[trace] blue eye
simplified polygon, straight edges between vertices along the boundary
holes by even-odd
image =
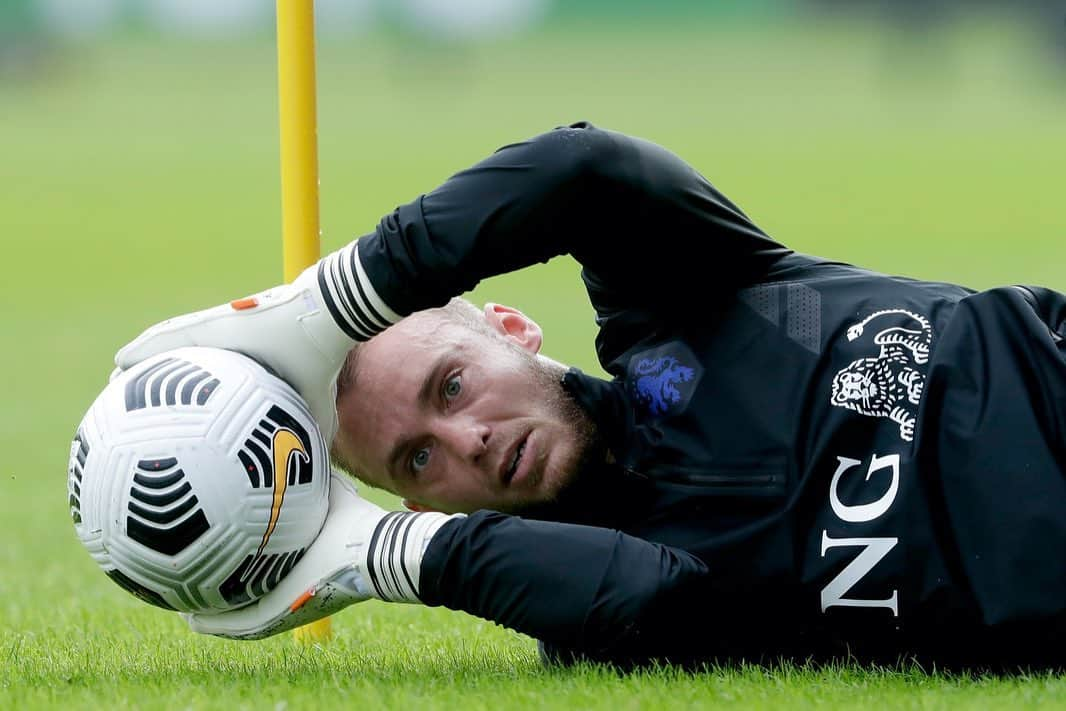
[[[460,394],[462,389],[461,376],[455,375],[445,381],[443,392],[445,399],[449,401],[455,399]]]
[[[413,472],[418,473],[422,471],[429,463],[430,453],[428,448],[422,448],[415,452],[411,459],[411,468]]]

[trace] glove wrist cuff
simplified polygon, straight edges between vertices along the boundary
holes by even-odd
[[[448,521],[457,517],[438,513],[418,513],[390,512],[377,524],[368,547],[365,565],[366,576],[371,584],[371,594],[384,601],[396,602],[422,603],[419,594],[419,585],[422,559],[432,537]]]
[[[354,242],[326,256],[314,268],[319,292],[328,311],[337,327],[352,341],[364,341],[403,318],[389,307],[379,295],[364,270],[358,255],[358,244]]]

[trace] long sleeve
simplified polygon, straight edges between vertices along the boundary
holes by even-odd
[[[652,543],[609,529],[524,519],[483,511],[446,523],[433,538],[422,561],[419,597],[426,603],[469,612],[558,646],[599,652],[637,647],[653,649],[661,644],[654,639],[664,630],[675,636],[686,620],[707,616],[697,611],[693,594],[708,577],[707,567],[695,557],[678,549]]]
[[[671,303],[692,294],[729,293],[764,273],[789,251],[762,233],[744,214],[689,165],[659,145],[577,123],[502,148],[488,158],[448,179],[443,185],[388,214],[373,233],[358,240],[358,255],[368,280],[391,309],[401,315],[438,305],[474,287],[481,279],[545,261],[560,254],[572,254],[584,267],[583,275],[594,305],[601,312]]]

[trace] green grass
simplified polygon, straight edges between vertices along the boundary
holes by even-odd
[[[273,50],[267,42],[230,45],[129,40],[69,54],[56,77],[31,86],[0,86],[0,231],[5,257],[0,285],[0,450],[0,708],[236,708],[335,706],[659,708],[688,706],[985,708],[1066,707],[1066,681],[1062,677],[972,678],[844,666],[825,669],[715,669],[693,674],[667,669],[625,676],[594,668],[547,672],[538,666],[532,640],[449,611],[369,603],[335,618],[336,641],[325,647],[302,648],[288,638],[242,645],[191,635],[176,618],[135,602],[100,574],[79,546],[67,519],[64,487],[67,444],[80,416],[104,383],[113,351],[152,321],[258,290],[281,279]],[[908,46],[902,54],[861,26],[715,30],[707,27],[604,34],[573,30],[477,48],[421,47],[373,38],[324,42],[320,50],[320,125],[324,248],[370,230],[381,215],[507,141],[581,118],[658,140],[689,159],[776,237],[797,248],[893,272],[983,286],[1028,281],[1066,289],[1066,214],[1062,202],[1064,83],[1029,62],[1026,36],[978,23],[943,47]],[[546,267],[491,280],[474,296],[517,304],[544,324],[549,354],[595,372],[592,320],[572,262],[560,260]]]
[[[905,707],[920,708],[1025,708],[1051,706],[1066,693],[1063,681],[1047,675],[1011,678],[947,677],[916,669],[872,670],[843,666],[822,669],[788,666],[765,669],[756,667],[714,668],[694,673],[664,667],[625,675],[592,665],[569,670],[545,670],[537,665],[522,642],[479,622],[436,611],[416,611],[404,617],[387,613],[382,604],[371,603],[361,610],[347,612],[341,634],[326,647],[302,647],[286,639],[236,647],[230,643],[192,638],[176,626],[153,620],[121,632],[99,629],[86,641],[53,636],[39,641],[49,652],[10,669],[10,708],[24,708],[46,703],[76,708],[303,708],[323,704],[361,708],[492,709],[519,707],[645,709],[723,707],[743,709]]]

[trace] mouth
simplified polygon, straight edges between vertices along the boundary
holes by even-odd
[[[520,478],[519,473],[524,474],[527,468],[524,457],[529,439],[529,433],[518,439],[506,458],[505,457],[501,475],[501,481],[506,485],[510,485],[516,478]]]

